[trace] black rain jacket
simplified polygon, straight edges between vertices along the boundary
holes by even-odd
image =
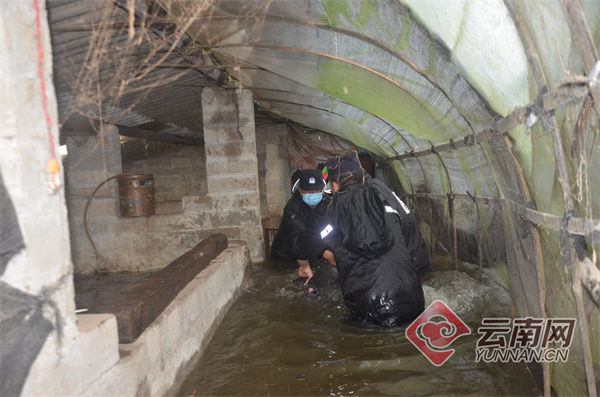
[[[335,255],[340,283],[346,304],[356,318],[365,323],[388,326],[398,325],[413,320],[424,310],[424,296],[419,276],[430,268],[424,242],[415,221],[407,212],[392,191],[378,180],[368,178],[364,184],[352,184],[335,195],[327,218],[332,230],[323,238]]]
[[[270,255],[271,259],[288,260],[307,259],[310,261],[314,261],[319,258],[327,247],[325,243],[321,238],[320,233],[324,226],[326,212],[331,200],[331,196],[324,193],[321,202],[313,209],[303,201],[300,193],[296,192],[288,202],[285,207],[283,217],[272,244]]]
[[[414,267],[417,272],[422,275],[430,270],[430,261],[425,242],[422,236],[418,225],[414,217],[410,213],[408,208],[395,194],[395,193],[379,180],[366,175],[366,183],[374,188],[380,197],[382,197],[385,204],[395,209],[400,220],[403,236]]]

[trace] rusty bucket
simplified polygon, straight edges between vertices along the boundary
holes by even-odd
[[[155,211],[154,186],[153,174],[124,174],[118,178],[119,184],[119,198],[120,212],[122,217],[133,217],[154,215]]]

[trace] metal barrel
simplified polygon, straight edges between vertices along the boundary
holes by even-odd
[[[119,184],[119,198],[120,212],[122,217],[133,217],[154,215],[155,211],[154,186],[153,174],[124,174],[118,178]]]

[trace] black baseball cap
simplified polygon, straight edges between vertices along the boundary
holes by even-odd
[[[299,186],[303,191],[321,191],[327,185],[323,177],[322,171],[315,169],[308,169],[300,171],[299,178],[295,185]]]

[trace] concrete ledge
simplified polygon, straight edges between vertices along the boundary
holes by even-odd
[[[77,328],[79,332],[65,354],[56,360],[49,354],[40,354],[32,367],[22,392],[22,396],[34,396],[38,395],[57,396],[76,396],[82,393],[119,361],[117,324],[115,316],[111,314],[83,314],[77,316]],[[55,336],[46,341],[44,349],[57,350]]]
[[[251,263],[248,249],[245,243],[229,241],[229,247],[216,258],[183,289],[164,311],[144,332],[134,343],[119,346],[121,357],[117,363],[83,393],[84,396],[105,396],[109,395],[128,396],[162,396],[171,392],[178,386],[178,382],[187,374],[194,359],[201,355],[220,320],[245,283],[247,265]]]

